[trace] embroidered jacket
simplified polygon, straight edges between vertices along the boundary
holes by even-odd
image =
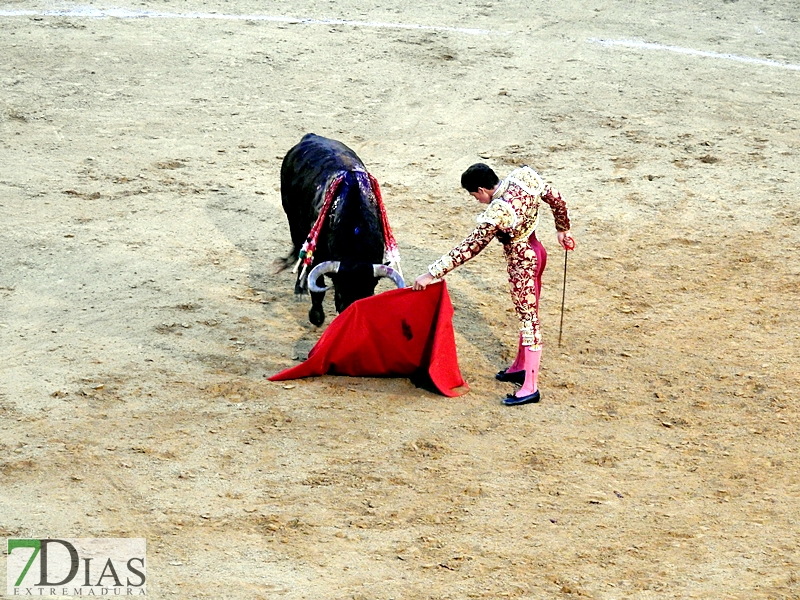
[[[458,245],[428,267],[429,273],[436,278],[441,278],[456,267],[477,255],[496,237],[504,245],[526,242],[538,225],[540,204],[542,200],[549,205],[553,213],[557,231],[569,231],[570,221],[566,204],[559,193],[544,182],[534,170],[525,165],[511,172],[501,183],[493,195],[490,204],[477,218],[477,227]]]

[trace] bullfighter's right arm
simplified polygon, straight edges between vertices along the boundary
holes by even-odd
[[[564,232],[570,230],[570,220],[566,203],[563,199],[560,193],[549,185],[545,185],[544,191],[541,197],[543,201],[549,205],[553,213],[555,225],[557,232]]]

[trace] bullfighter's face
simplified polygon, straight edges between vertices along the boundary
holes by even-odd
[[[489,190],[480,186],[477,191],[473,192],[468,192],[477,200],[483,204],[488,204],[491,202],[493,193],[494,190]]]

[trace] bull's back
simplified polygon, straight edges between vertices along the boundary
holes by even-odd
[[[366,170],[362,162],[354,151],[341,142],[310,133],[304,136],[299,143],[289,150],[283,160],[281,171],[281,187],[282,205],[288,219],[293,243],[298,248],[302,244],[316,219],[322,204],[326,184],[337,172],[355,170]]]

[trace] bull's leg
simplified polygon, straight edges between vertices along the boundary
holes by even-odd
[[[321,326],[325,320],[325,316],[322,304],[325,296],[325,292],[310,292],[312,304],[308,314],[310,323],[316,326]]]

